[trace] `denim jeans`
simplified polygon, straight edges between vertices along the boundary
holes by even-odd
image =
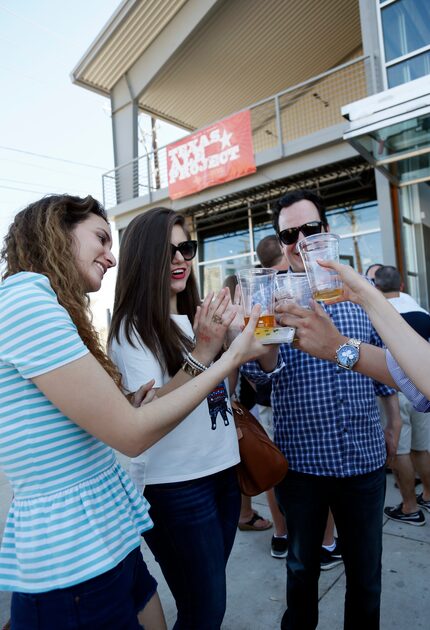
[[[11,618],[11,630],[106,630],[112,628],[116,630],[137,630],[142,627],[138,624],[137,615],[145,606],[157,590],[157,582],[149,573],[139,548],[135,548],[125,559],[112,569],[94,578],[73,586],[41,593],[32,594],[16,592],[12,593]]]
[[[286,517],[289,539],[289,546],[287,562],[287,609],[281,623],[282,630],[315,630],[318,623],[318,582],[320,571],[320,551],[327,519],[329,506],[333,513],[339,537],[346,574],[346,586],[344,630],[379,630],[383,509],[385,496],[385,470],[381,468],[367,474],[344,478],[322,477],[290,471],[275,491],[280,506]]]
[[[144,533],[144,537],[160,567],[176,602],[177,618],[174,630],[219,630],[225,613],[226,601],[226,565],[233,545],[240,512],[240,495],[235,467],[212,475],[189,481],[150,485],[145,487],[145,495],[151,505],[150,514],[154,522],[154,528]]]

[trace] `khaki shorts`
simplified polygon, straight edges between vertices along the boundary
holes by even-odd
[[[420,451],[425,451],[429,449],[430,443],[430,413],[424,413],[416,411],[403,393],[399,392],[399,397],[400,413],[402,420],[402,427],[397,452],[398,455],[409,454],[411,450]]]

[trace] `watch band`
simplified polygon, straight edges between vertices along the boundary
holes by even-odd
[[[350,338],[344,345],[351,345],[355,347],[359,350],[361,345],[362,341],[355,338]]]
[[[185,361],[181,367],[182,370],[187,374],[192,377],[195,377],[202,373],[204,370],[198,367],[193,365],[187,361]]]

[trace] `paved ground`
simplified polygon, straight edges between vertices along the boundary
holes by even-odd
[[[430,514],[426,512],[427,524],[423,527],[414,527],[387,520],[384,525],[383,588],[381,630],[424,630],[429,628],[430,604]],[[277,630],[284,609],[285,587],[285,561],[271,558],[269,551],[272,531],[262,532],[238,532],[228,569],[228,604],[223,630]],[[320,617],[319,630],[342,630],[344,588],[345,584],[343,567],[322,573],[320,581]],[[159,580],[159,590],[170,629],[173,625],[175,617],[174,603],[161,575],[148,550],[143,547],[143,552],[151,571]],[[8,483],[0,473],[0,532],[2,531],[11,495]],[[387,476],[387,506],[399,502],[399,492],[394,488],[392,476]],[[0,592],[0,627],[8,617],[9,595]],[[269,515],[263,494],[254,501],[255,506],[265,517]]]

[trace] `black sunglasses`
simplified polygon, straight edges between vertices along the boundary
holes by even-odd
[[[197,241],[193,240],[188,240],[175,245],[171,244],[171,260],[172,262],[178,250],[184,259],[184,260],[188,261],[193,259],[197,252]]]
[[[322,228],[325,224],[321,221],[311,221],[297,227],[288,228],[280,231],[278,235],[281,242],[286,245],[290,245],[294,243],[298,240],[299,235],[300,231],[305,237],[320,233],[321,233]]]

